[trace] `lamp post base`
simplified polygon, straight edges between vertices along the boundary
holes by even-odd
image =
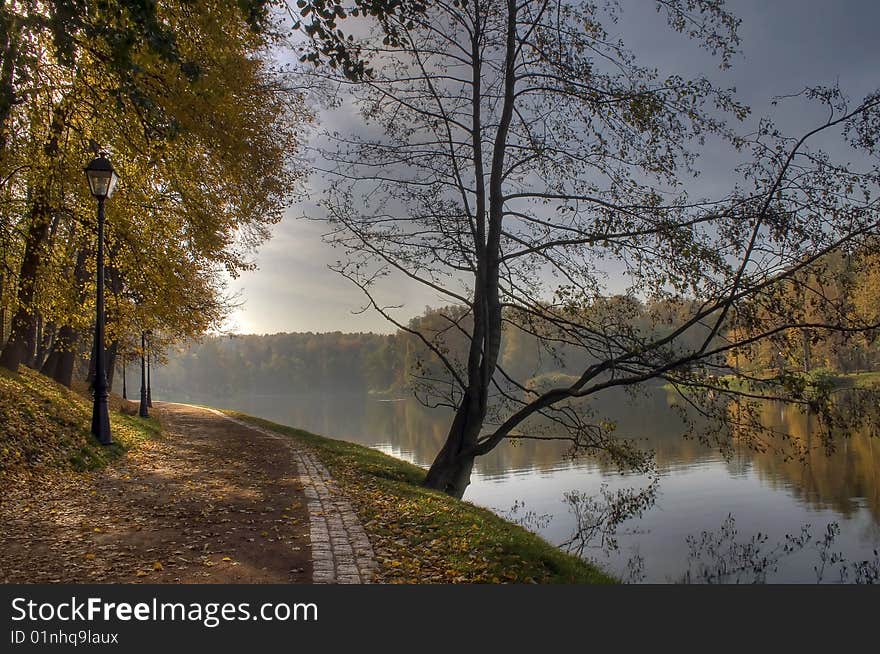
[[[96,392],[92,415],[91,432],[101,445],[110,445],[114,443],[111,433],[109,415],[108,404],[106,394],[102,399]]]

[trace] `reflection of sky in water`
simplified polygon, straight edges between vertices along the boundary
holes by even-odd
[[[848,520],[831,509],[814,510],[784,490],[770,491],[754,473],[732,477],[721,462],[708,462],[663,474],[656,504],[641,519],[628,522],[619,538],[620,551],[607,559],[596,550],[593,556],[613,570],[622,572],[627,559],[635,550],[644,558],[647,581],[660,582],[678,578],[687,567],[686,537],[698,534],[703,530],[717,530],[729,514],[734,515],[741,539],[760,531],[770,536],[769,545],[783,539],[786,534],[798,535],[803,524],[811,524],[814,536],[820,536],[829,522],[838,521],[842,532],[834,549],[845,552],[850,559],[870,557],[871,551],[880,541],[869,511],[863,508]],[[527,509],[539,515],[551,514],[554,518],[540,533],[554,544],[564,541],[570,536],[573,519],[561,497],[565,491],[575,489],[597,493],[602,482],[608,482],[610,488],[637,485],[637,480],[583,469],[562,469],[549,476],[533,471],[514,476],[509,484],[477,476],[468,490],[468,500],[503,511],[509,510],[515,499],[524,501]],[[783,582],[813,581],[812,566],[818,561],[810,552],[784,559],[773,580]],[[523,490],[522,496],[515,494],[518,488]]]
[[[656,451],[662,476],[656,504],[640,519],[627,522],[619,536],[620,551],[606,558],[597,550],[590,554],[611,570],[622,574],[627,560],[636,550],[644,559],[647,581],[661,582],[680,578],[687,566],[687,535],[698,536],[704,530],[718,530],[729,513],[735,517],[739,541],[759,532],[769,534],[768,548],[789,534],[798,535],[803,524],[811,524],[814,537],[820,536],[829,522],[837,521],[842,529],[833,549],[845,553],[849,560],[865,560],[880,543],[877,478],[880,471],[880,444],[866,438],[849,443],[830,459],[822,455],[812,458],[810,467],[765,454],[742,453],[729,462],[711,449],[681,437],[681,429],[660,392],[640,401],[639,407],[609,404],[607,408],[627,434],[646,438],[648,445]],[[367,396],[331,398],[317,397],[281,397],[195,398],[191,400],[235,409],[314,432],[358,442],[426,467],[442,444],[449,416],[427,410],[413,402],[382,402]],[[479,462],[465,499],[506,514],[517,500],[525,504],[524,510],[553,517],[540,531],[550,541],[557,544],[569,538],[575,521],[562,497],[567,490],[598,493],[603,482],[614,488],[645,485],[645,480],[636,476],[623,476],[590,460],[572,461],[558,445],[523,441],[517,445],[505,444]],[[808,583],[816,579],[812,568],[818,561],[814,549],[785,558],[771,581]],[[766,420],[786,419],[793,431],[809,442],[809,424],[768,406]],[[836,572],[825,580],[836,581]]]
[[[607,569],[623,574],[627,559],[636,552],[644,558],[646,582],[664,582],[677,580],[688,567],[686,537],[708,530],[718,530],[729,514],[734,516],[741,541],[758,532],[769,534],[768,548],[783,540],[786,534],[798,535],[805,524],[811,525],[814,538],[820,536],[829,522],[836,521],[842,529],[833,551],[843,551],[850,561],[871,558],[872,550],[880,544],[880,529],[864,506],[848,519],[833,510],[811,508],[781,486],[774,491],[753,471],[732,475],[723,460],[719,458],[684,466],[673,466],[663,473],[656,504],[640,519],[627,522],[618,535],[619,550],[607,556],[597,549],[588,554]],[[528,511],[553,517],[540,530],[541,535],[554,544],[564,542],[572,535],[573,517],[562,497],[566,491],[579,490],[598,493],[603,482],[611,489],[643,486],[638,477],[602,472],[594,464],[577,465],[562,465],[546,470],[515,470],[504,476],[475,474],[466,494],[467,500],[506,515],[517,500],[526,504],[516,515]],[[781,583],[811,582],[816,578],[812,567],[819,561],[812,549],[781,559],[778,572],[769,579]],[[380,451],[414,462],[413,455],[386,444],[376,446]],[[824,578],[826,582],[837,581],[835,573]]]

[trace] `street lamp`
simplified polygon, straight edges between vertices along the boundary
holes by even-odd
[[[126,371],[126,365],[125,358],[123,355],[122,362],[122,368],[123,386],[123,390],[122,394],[123,400],[127,400],[127,394]]]
[[[139,416],[143,418],[149,418],[146,378],[145,351],[146,353],[146,332],[142,331],[141,334],[141,382],[140,393]]]
[[[98,202],[97,274],[96,324],[95,331],[95,363],[94,396],[91,432],[103,446],[112,444],[108,406],[108,388],[105,364],[104,333],[104,253],[103,249],[104,233],[104,202],[114,191],[118,178],[105,153],[101,153],[84,169],[91,192]]]
[[[152,332],[148,330],[147,335],[146,367],[147,365],[146,375],[147,373],[146,382],[147,382],[146,395],[147,407],[153,408],[153,405],[151,397],[151,363],[152,341]]]

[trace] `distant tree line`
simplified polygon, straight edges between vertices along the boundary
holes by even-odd
[[[761,374],[791,371],[809,373],[817,370],[842,374],[880,370],[880,329],[842,330],[830,333],[819,326],[843,318],[869,325],[880,324],[880,255],[877,250],[878,238],[872,238],[864,249],[834,251],[797,274],[766,296],[751,302],[729,326],[728,331],[732,340],[747,339],[754,331],[754,323],[781,311],[790,312],[798,316],[801,327],[780,330],[769,337],[732,352],[727,357],[729,365],[741,371]]]
[[[397,393],[416,392],[426,404],[443,404],[436,391],[444,382],[444,367],[432,350],[409,331],[399,330],[394,334],[356,333],[283,333],[267,335],[211,336],[168,353],[168,362],[157,377],[156,389],[170,397],[189,395],[279,394],[326,391]],[[731,366],[758,376],[790,372],[810,372],[819,369],[836,374],[880,370],[880,333],[862,331],[825,337],[817,330],[800,328],[784,331],[751,347],[716,359],[718,370]],[[510,323],[503,329],[500,359],[504,373],[526,381],[526,387],[533,390],[560,383],[595,362],[580,347],[539,337]],[[836,252],[817,263],[825,283],[821,287],[812,282],[803,288],[822,289],[825,299],[833,298],[838,311],[858,314],[868,321],[878,321],[880,310],[876,300],[880,291],[880,257],[873,250],[848,254]],[[699,301],[641,300],[633,296],[620,295],[597,299],[581,308],[584,318],[600,324],[623,326],[644,338],[657,338],[673,332],[697,309]],[[407,329],[428,333],[447,332],[442,342],[449,360],[466,358],[467,340],[448,330],[454,307],[428,309],[408,323]],[[774,302],[798,303],[808,315],[816,306],[797,284],[792,284]],[[687,349],[708,335],[707,331],[689,330],[673,342],[673,347]],[[726,332],[748,330],[747,323],[729,322]],[[768,307],[754,306],[753,312],[768,311]],[[715,337],[723,342],[728,333]],[[712,368],[712,360],[701,364]]]
[[[167,363],[157,372],[154,382],[155,393],[171,398],[183,398],[202,395],[273,394],[334,390],[342,392],[381,391],[393,389],[403,379],[397,336],[380,334],[331,332],[327,333],[286,333],[262,335],[210,336],[167,354]]]

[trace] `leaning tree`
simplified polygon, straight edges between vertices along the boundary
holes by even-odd
[[[713,435],[765,432],[750,405],[771,396],[817,411],[829,433],[838,423],[837,405],[810,378],[779,368],[750,381],[738,362],[756,344],[795,332],[812,338],[861,332],[878,327],[826,289],[835,273],[825,263],[828,254],[866,247],[877,227],[877,148],[880,95],[851,105],[836,88],[808,88],[797,100],[822,105],[828,116],[811,130],[792,139],[764,119],[750,136],[738,135],[728,127],[749,113],[730,93],[704,78],[688,78],[647,67],[614,35],[615,10],[576,0],[441,0],[401,20],[391,16],[394,39],[382,33],[358,46],[371,63],[362,82],[326,75],[352,91],[347,101],[360,110],[365,126],[350,134],[329,134],[322,154],[334,176],[325,203],[331,241],[345,251],[335,269],[363,290],[371,306],[430,352],[434,362],[415,371],[423,401],[455,408],[447,439],[426,476],[426,485],[460,497],[468,485],[474,460],[510,438],[567,439],[579,451],[605,452],[621,464],[638,465],[645,460],[601,415],[601,403],[584,400],[660,378],[680,392],[683,403],[707,418]],[[738,48],[737,20],[715,0],[663,0],[655,3],[671,29],[711,51],[724,67]],[[564,352],[580,373],[538,385],[505,369],[499,357],[504,333],[525,333],[552,354]],[[420,283],[451,307],[431,320],[407,322],[381,300],[381,286],[404,278]],[[700,168],[699,152],[708,144],[741,153],[738,181],[718,197],[704,197],[693,180]],[[609,301],[609,279],[617,281],[616,294],[673,308],[674,320],[647,325],[633,319],[630,301]]]

